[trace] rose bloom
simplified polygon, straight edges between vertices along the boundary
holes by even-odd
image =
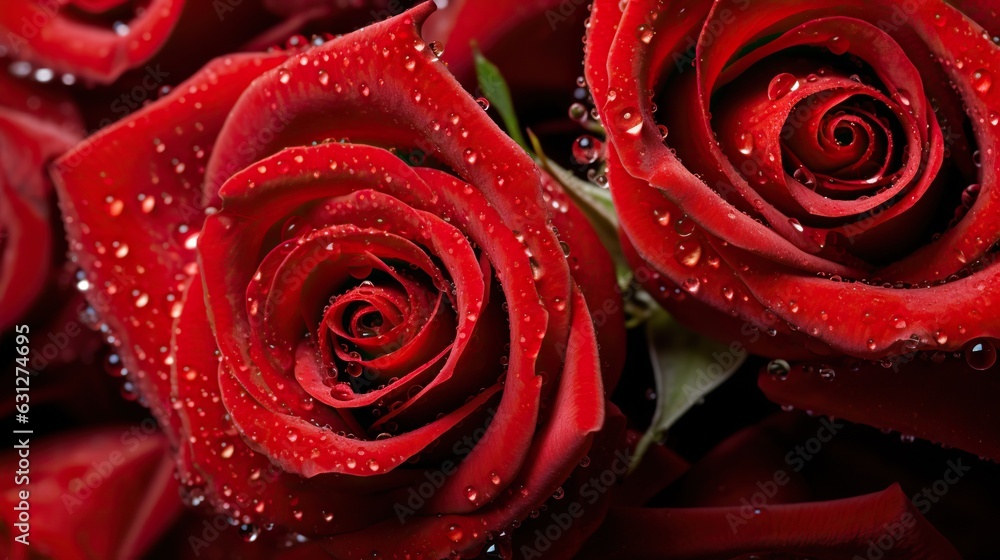
[[[264,528],[313,541],[337,557],[473,555],[490,547],[516,546],[519,524],[542,507],[556,511],[578,491],[582,480],[614,461],[624,426],[605,398],[621,370],[624,332],[613,266],[582,214],[459,86],[417,30],[434,5],[429,4],[315,47],[234,55],[216,60],[161,99],[93,137],[57,161],[55,175],[73,252],[91,287],[87,293],[140,393],[176,447],[178,471],[188,501],[234,519],[251,538]],[[602,495],[575,522],[560,545],[570,553],[602,517],[607,497]]]
[[[650,0],[599,0],[592,9],[585,72],[610,142],[607,176],[637,278],[684,323],[716,338],[738,341],[755,352],[777,359],[759,381],[772,400],[949,444],[995,460],[1000,456],[994,401],[1000,387],[995,364],[1000,327],[990,306],[998,302],[996,175],[1000,104],[996,11],[974,6],[967,14],[942,1],[854,2],[686,2],[666,8]]]

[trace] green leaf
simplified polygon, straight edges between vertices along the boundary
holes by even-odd
[[[631,466],[633,470],[651,445],[661,440],[672,425],[687,411],[732,375],[745,360],[748,354],[745,348],[737,343],[726,345],[701,336],[682,327],[665,311],[659,308],[651,315],[646,324],[648,345],[653,366],[657,397],[657,405],[651,425],[637,444]]]
[[[500,115],[510,137],[527,151],[528,147],[521,130],[514,108],[509,88],[499,68],[482,55],[474,41],[472,45],[476,73],[480,90]]]

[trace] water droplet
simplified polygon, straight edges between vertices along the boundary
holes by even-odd
[[[696,277],[692,277],[687,279],[683,283],[683,288],[691,294],[695,294],[699,291],[700,287],[700,282]]]
[[[582,135],[575,140],[572,149],[572,154],[575,161],[582,165],[589,164],[595,162],[598,158],[603,145],[601,141],[590,135]]]
[[[739,152],[744,155],[748,155],[752,153],[754,146],[754,140],[752,134],[746,132],[742,132],[737,140],[736,147]]]
[[[682,240],[677,243],[675,247],[675,251],[674,255],[677,261],[687,267],[695,267],[699,263],[702,253],[702,247],[697,241],[689,240]]]
[[[798,220],[794,218],[790,218],[788,221],[792,228],[796,230],[796,231],[800,233],[804,232],[804,228]]]
[[[773,78],[769,84],[767,91],[768,98],[773,101],[781,98],[792,92],[796,91],[800,86],[799,80],[793,75],[789,73],[780,73]]]
[[[571,119],[575,121],[580,122],[585,121],[588,115],[588,111],[584,105],[580,103],[573,103],[569,108],[568,114]]]
[[[492,484],[498,486],[501,482],[501,478],[498,473],[494,472],[491,472],[490,476],[490,480]]]
[[[676,233],[682,237],[686,237],[693,234],[696,226],[693,220],[686,217],[682,217],[675,220],[674,227]]]
[[[993,340],[985,338],[978,338],[970,341],[965,345],[964,352],[967,364],[974,369],[979,370],[985,370],[990,368],[996,363],[997,355],[996,347]]]
[[[785,379],[791,370],[791,366],[786,360],[780,359],[775,359],[768,363],[767,368],[767,373],[770,375],[779,379]]]
[[[827,43],[827,47],[834,55],[843,55],[849,50],[850,44],[848,40],[838,36],[833,36]]]
[[[662,226],[668,226],[671,222],[671,215],[669,211],[658,211],[653,213],[657,218],[658,223]]]
[[[819,375],[822,380],[827,382],[835,380],[836,373],[834,369],[827,365],[824,364],[819,366],[818,371]]]
[[[641,131],[643,124],[642,118],[637,109],[631,108],[621,112],[620,117],[621,125],[628,134],[637,135]]]
[[[255,542],[258,538],[261,532],[260,528],[253,524],[243,524],[239,526],[239,533],[243,541],[250,543]]]
[[[478,493],[474,487],[470,486],[465,489],[465,495],[467,499],[471,502],[475,502],[478,497]]]
[[[467,163],[474,164],[477,160],[478,155],[472,148],[468,148],[464,150],[463,155]]]
[[[428,44],[429,50],[433,53],[435,57],[439,58],[443,55],[444,51],[444,45],[437,41],[432,41]]]
[[[982,94],[986,94],[990,90],[992,83],[992,75],[987,69],[978,69],[971,75],[971,84],[976,91]]]
[[[655,33],[651,27],[647,25],[640,25],[637,29],[637,36],[641,42],[645,44],[649,44],[653,38]]]
[[[935,340],[938,344],[943,345],[947,343],[948,337],[946,333],[940,330],[935,331],[933,335]]]
[[[460,526],[453,524],[447,527],[448,534],[448,538],[453,542],[457,543],[461,542],[464,535],[463,531]]]
[[[225,447],[224,447],[220,453],[220,456],[225,459],[229,459],[233,456],[235,449],[234,445],[229,444]]]
[[[804,167],[798,167],[793,173],[793,178],[808,188],[815,189],[817,183],[815,177],[811,171]]]
[[[347,262],[347,270],[351,276],[357,279],[363,279],[368,277],[372,272],[372,266],[369,260],[362,256],[354,256]]]
[[[346,364],[346,369],[348,374],[352,377],[359,377],[363,372],[363,368],[360,363],[355,361],[351,361]]]
[[[490,104],[489,100],[484,97],[480,97],[476,99],[477,104],[484,110],[488,110],[490,106]]]
[[[380,468],[380,466],[378,462],[374,459],[370,459],[367,461],[367,465],[370,471],[375,472],[377,472]]]

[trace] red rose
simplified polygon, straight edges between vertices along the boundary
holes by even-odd
[[[178,466],[191,501],[206,503],[253,529],[271,526],[313,539],[339,557],[404,554],[429,557],[475,553],[551,498],[591,451],[600,462],[622,432],[619,420],[605,422],[606,390],[613,386],[623,358],[622,314],[611,263],[583,216],[464,92],[418,35],[417,26],[434,8],[430,2],[397,17],[308,49],[236,55],[217,60],[160,100],[94,137],[58,161],[56,176],[74,253],[92,287],[87,295],[102,316],[141,393],[179,447]]]
[[[760,384],[774,400],[947,443],[995,459],[1000,458],[1000,436],[991,412],[999,388],[995,365],[1000,325],[991,306],[1000,302],[995,255],[998,234],[995,184],[1000,107],[998,46],[980,24],[996,30],[996,13],[978,7],[979,24],[946,2],[689,2],[664,8],[649,0],[595,2],[588,39],[587,77],[611,144],[607,175],[638,278],[685,323],[712,336],[739,341],[758,353],[800,363],[789,375],[783,362],[775,362]]]

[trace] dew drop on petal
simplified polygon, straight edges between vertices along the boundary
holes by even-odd
[[[991,339],[983,338],[978,338],[970,341],[965,345],[964,352],[967,364],[974,369],[979,370],[985,370],[990,368],[996,363],[997,355],[997,351],[996,346]]]
[[[748,155],[752,153],[754,146],[754,140],[752,134],[746,132],[742,132],[737,141],[736,147],[739,152],[744,155]]]
[[[447,527],[448,534],[448,538],[453,542],[457,543],[461,542],[464,535],[463,531],[460,526],[453,524]]]
[[[797,90],[800,86],[799,80],[793,75],[789,73],[780,73],[773,78],[769,84],[767,91],[768,98],[773,101],[782,98],[788,94]]]
[[[637,29],[637,36],[640,41],[645,44],[649,44],[652,40],[655,33],[651,27],[647,25],[640,25]]]
[[[833,54],[842,55],[846,53],[850,48],[850,42],[846,39],[838,36],[834,36],[827,41],[827,47]]]
[[[674,256],[678,262],[687,267],[695,267],[699,262],[702,255],[702,247],[697,241],[689,240],[682,240],[676,244]]]
[[[637,135],[641,131],[643,124],[643,120],[637,109],[631,108],[622,111],[620,115],[621,126],[628,134]]]
[[[988,93],[992,84],[992,75],[987,69],[979,69],[972,73],[971,80],[971,84],[976,91],[982,94]]]
[[[700,281],[696,277],[692,277],[687,279],[683,283],[683,288],[691,294],[695,294],[699,291],[700,287]]]

